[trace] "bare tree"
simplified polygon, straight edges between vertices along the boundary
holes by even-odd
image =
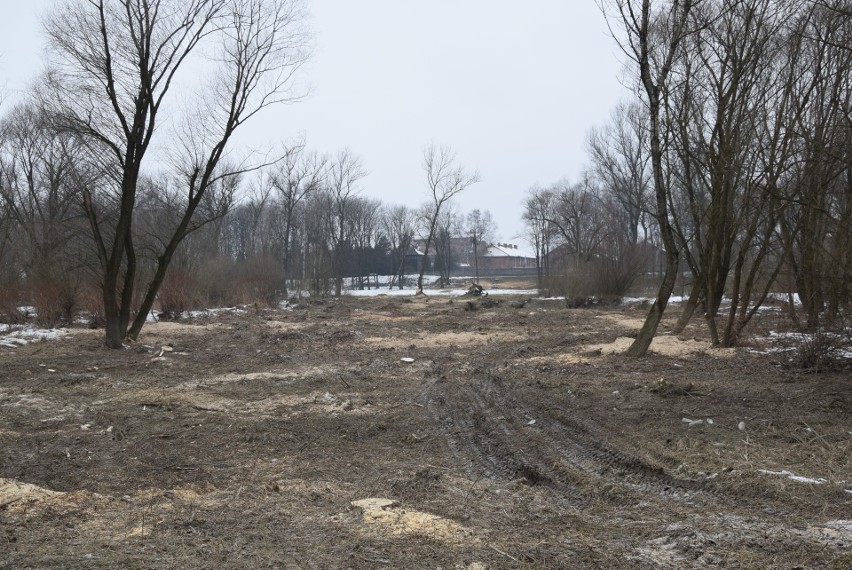
[[[480,177],[478,172],[469,172],[456,163],[456,154],[449,146],[444,145],[439,147],[434,144],[429,144],[424,150],[423,168],[426,174],[427,184],[430,200],[424,208],[424,227],[426,231],[426,240],[424,250],[424,257],[418,278],[417,290],[418,294],[423,294],[423,280],[426,269],[426,258],[431,247],[442,211],[450,200],[473,184],[479,182]]]
[[[584,263],[589,262],[596,253],[607,235],[607,228],[605,224],[609,221],[605,218],[600,198],[587,175],[581,183],[573,185],[563,182],[557,184],[552,188],[553,208],[547,221],[561,234],[563,243],[578,262]]]
[[[474,274],[476,283],[479,283],[479,259],[481,255],[481,250],[483,246],[487,246],[488,242],[494,239],[497,227],[489,210],[481,211],[477,208],[467,214],[465,228],[467,236],[470,238],[473,250]]]
[[[601,3],[605,10],[612,4],[612,19],[622,28],[624,35],[620,42],[623,51],[635,67],[644,97],[649,127],[649,145],[655,200],[655,213],[666,255],[666,269],[656,297],[643,326],[627,353],[631,356],[640,357],[645,355],[654,337],[676,282],[680,257],[676,236],[669,217],[669,186],[664,171],[664,154],[668,136],[664,124],[665,100],[671,81],[671,74],[675,61],[682,49],[684,41],[693,31],[689,26],[690,12],[703,0],[671,0],[660,2],[648,0],[612,0],[612,3]]]
[[[789,270],[805,314],[804,327],[811,331],[835,320],[843,307],[852,301],[852,258],[849,247],[852,239],[852,167],[849,159],[852,154],[852,92],[848,84],[848,70],[852,64],[852,25],[849,18],[849,3],[832,1],[816,4],[802,10],[790,31],[790,45],[798,48],[794,58],[788,57],[792,80],[791,97],[796,110],[790,131],[797,134],[795,160],[784,194],[789,203],[780,224]],[[798,321],[798,314],[792,310],[793,317]]]
[[[454,246],[454,238],[462,234],[463,219],[451,203],[443,207],[437,221],[434,238],[435,264],[439,272],[439,287],[446,287],[450,285],[450,277],[452,268],[457,262],[457,250]]]
[[[540,292],[544,291],[544,279],[550,275],[549,261],[555,230],[550,220],[554,218],[554,197],[551,189],[536,187],[529,188],[524,204],[524,212],[523,216],[528,233],[529,239],[535,249],[537,273],[537,286]]]
[[[235,131],[265,107],[279,101],[292,99],[292,77],[305,58],[302,8],[297,0],[90,0],[66,0],[46,21],[46,32],[56,60],[45,99],[59,127],[86,137],[92,153],[113,175],[112,193],[117,204],[115,220],[107,219],[93,188],[84,188],[84,201],[103,274],[103,295],[107,347],[120,348],[125,338],[135,338],[141,330],[177,246],[192,231],[200,227],[194,216],[209,189],[248,168],[245,164],[226,169],[223,158]],[[197,99],[196,112],[187,114],[172,161],[182,179],[185,196],[183,214],[157,259],[157,268],[129,329],[137,266],[132,229],[137,186],[153,141],[164,129],[158,128],[165,100],[191,55],[203,44],[218,50],[215,80]]]
[[[372,262],[379,236],[380,214],[381,204],[378,200],[361,197],[356,197],[351,204],[347,216],[347,231],[353,254],[348,265],[348,276],[356,278],[358,288],[370,287],[369,274],[374,265]],[[345,269],[348,264],[344,264]]]
[[[70,322],[85,262],[80,249],[85,230],[79,206],[80,183],[84,175],[91,175],[86,166],[79,142],[75,137],[53,131],[38,108],[29,103],[13,108],[0,127],[4,135],[0,144],[0,199],[8,216],[7,224],[15,226],[21,265],[18,275],[24,277],[42,323],[53,327],[60,318]]]
[[[322,188],[314,193],[305,201],[300,224],[302,247],[302,276],[299,293],[306,287],[311,295],[324,296],[330,292],[332,280],[336,283],[335,265],[332,234],[336,231],[334,215],[329,214],[334,210],[335,201],[330,191],[326,188]]]
[[[396,275],[388,287],[393,288],[393,281],[395,280],[399,289],[403,289],[407,255],[412,243],[416,224],[416,213],[406,206],[396,205],[383,208],[381,224],[384,233],[391,245],[391,254]]]
[[[634,245],[639,242],[640,236],[644,239],[649,235],[648,218],[651,201],[647,141],[647,129],[641,108],[638,103],[621,103],[614,109],[610,123],[602,129],[594,129],[588,134],[587,143],[593,173],[600,182],[603,191],[612,197],[622,208],[624,215],[620,221],[628,240]]]
[[[349,149],[342,149],[330,163],[327,181],[327,189],[332,202],[332,206],[328,213],[331,219],[332,261],[332,269],[335,281],[335,295],[340,297],[342,290],[344,261],[348,244],[347,221],[348,209],[360,190],[359,183],[367,174],[361,159]]]
[[[328,158],[313,152],[304,151],[304,143],[298,143],[285,150],[283,159],[274,167],[270,176],[272,186],[277,191],[280,210],[282,233],[281,255],[284,274],[283,293],[287,296],[287,280],[291,278],[291,242],[297,207],[323,185],[326,179]]]

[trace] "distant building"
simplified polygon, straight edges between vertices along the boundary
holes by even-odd
[[[507,269],[536,269],[536,263],[535,254],[515,244],[503,243],[497,243],[488,245],[484,254],[480,257],[479,264],[480,269],[487,271]]]

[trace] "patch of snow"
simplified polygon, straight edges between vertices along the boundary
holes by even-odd
[[[656,299],[656,297],[622,297],[622,304],[626,304],[653,303]],[[687,299],[687,297],[683,296],[674,295],[669,298],[668,304],[676,304],[685,302]]]
[[[246,310],[236,307],[224,307],[220,308],[214,308],[202,310],[188,311],[182,313],[181,318],[198,318],[214,316],[224,313],[230,313],[239,314],[246,313]]]
[[[852,520],[836,519],[837,520],[832,520],[825,523],[826,527],[832,528],[849,532],[852,532]],[[852,492],[851,490],[846,492]]]
[[[773,475],[785,477],[796,482],[821,485],[827,483],[827,480],[822,478],[815,479],[796,475],[791,472],[786,470],[778,471],[759,469],[758,472],[769,475]]]
[[[0,326],[0,332],[8,333],[0,337],[0,346],[11,348],[16,348],[30,343],[58,339],[68,334],[67,329],[40,329],[33,327],[23,327],[12,330],[7,324]]]
[[[381,289],[361,290],[350,290],[344,294],[355,297],[367,297],[390,296],[398,297],[413,296],[417,293],[416,288],[401,289]],[[438,297],[460,297],[468,294],[468,289],[456,288],[450,289],[442,289],[425,291],[427,296]],[[531,295],[535,291],[523,289],[488,289],[484,291],[490,296],[511,295]]]
[[[769,336],[757,338],[757,342],[770,343],[775,345],[760,349],[749,349],[752,353],[768,355],[793,351],[797,350],[802,343],[813,342],[815,336],[811,333],[783,332],[770,331]],[[834,358],[852,359],[852,347],[848,346],[837,346],[828,349],[830,353]],[[822,332],[824,336],[835,341],[839,344],[843,343],[848,337],[836,333],[826,332]]]
[[[787,293],[771,293],[767,295],[767,299],[783,302],[788,302],[789,298]],[[799,297],[798,293],[793,293],[793,303],[796,305],[801,305],[800,297]]]

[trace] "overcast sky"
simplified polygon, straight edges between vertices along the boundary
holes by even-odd
[[[250,128],[258,144],[305,135],[309,147],[330,153],[347,146],[360,156],[370,174],[363,182],[363,194],[391,202],[415,206],[426,199],[422,159],[423,147],[431,141],[452,145],[462,165],[480,172],[482,180],[458,199],[457,205],[462,212],[477,208],[490,210],[498,223],[500,240],[511,241],[522,232],[521,204],[525,190],[536,183],[547,185],[562,178],[577,179],[586,160],[584,145],[587,129],[606,122],[614,105],[627,94],[619,81],[621,66],[618,52],[594,0],[428,0],[309,0],[315,39],[314,56],[303,77],[314,87],[308,100],[271,110]],[[0,24],[0,79],[11,99],[39,72],[44,44],[39,17],[52,0],[30,0],[26,2],[4,2]]]

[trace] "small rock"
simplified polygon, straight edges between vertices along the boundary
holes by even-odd
[[[404,357],[399,360],[404,363],[414,363],[416,359],[408,357]]]
[[[746,425],[744,421],[740,421],[737,426],[740,431],[745,431],[746,429]]]

